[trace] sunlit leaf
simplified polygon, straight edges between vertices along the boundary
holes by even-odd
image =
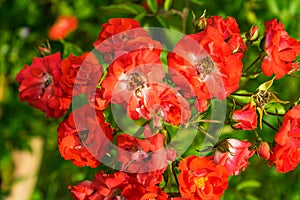
[[[261,187],[261,183],[259,181],[255,180],[246,180],[248,181],[244,181],[237,185],[236,189],[239,191],[247,188],[256,188]]]
[[[173,3],[173,0],[166,0],[164,3],[164,9],[167,11],[170,9]]]
[[[77,56],[83,54],[83,52],[81,48],[75,44],[61,40],[61,44],[62,43],[64,48],[63,53],[63,58],[67,58],[70,54]]]
[[[142,13],[145,13],[146,11],[142,6],[135,4],[127,3],[129,4],[123,4],[111,5],[100,8],[107,11],[108,11],[112,13],[114,12],[117,13],[121,13],[134,14],[138,15]]]
[[[147,0],[147,3],[150,9],[153,13],[156,13],[157,12],[158,6],[156,0]]]

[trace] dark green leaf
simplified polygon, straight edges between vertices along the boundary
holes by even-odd
[[[153,13],[156,13],[158,8],[156,0],[147,0],[147,3],[150,9]]]
[[[83,54],[83,52],[81,48],[76,45],[72,43],[67,42],[63,40],[61,40],[61,42],[64,48],[63,53],[63,58],[67,58],[70,54],[72,54],[76,56]]]
[[[142,6],[134,4],[128,3],[130,4],[123,4],[113,5],[102,7],[102,9],[108,11],[112,13],[122,13],[133,14],[138,15],[142,13],[146,13],[146,11]]]
[[[168,24],[163,17],[162,17],[158,15],[154,17],[156,17],[156,18],[162,26],[162,27],[167,28],[169,28]]]

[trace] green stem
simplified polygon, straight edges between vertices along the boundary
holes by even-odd
[[[198,129],[200,132],[201,133],[206,137],[207,137],[209,141],[213,144],[217,143],[216,142],[214,137],[200,127],[198,127]]]
[[[235,96],[239,96],[248,97],[252,96],[254,94],[244,94],[232,93],[231,95]]]
[[[279,130],[275,127],[263,119],[262,118],[262,122],[265,124],[273,130],[277,132],[279,132]]]
[[[174,161],[172,164],[172,172],[176,182],[177,186],[179,186],[179,181],[178,181],[175,169],[177,166],[177,161]]]
[[[253,66],[262,58],[264,54],[263,53],[265,52],[261,51],[258,56],[250,65],[245,68],[244,72],[246,72]]]
[[[184,8],[183,9],[181,17],[182,17],[182,31],[185,35],[187,28],[187,20],[189,9],[190,0],[186,0],[186,4]]]

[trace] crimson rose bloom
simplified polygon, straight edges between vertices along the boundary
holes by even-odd
[[[276,79],[279,79],[283,77],[287,74],[292,72],[298,68],[299,64],[295,62],[296,56],[300,54],[300,42],[293,38],[291,38],[285,30],[283,24],[277,22],[277,19],[272,19],[272,20],[265,22],[265,51],[267,55],[264,58],[262,62],[262,69],[263,73],[267,76],[271,76],[272,74],[276,74]]]
[[[97,58],[91,53],[86,52],[82,55],[78,56],[70,55],[65,59],[61,62],[62,75],[59,82],[63,90],[71,96],[81,94],[87,94],[92,91],[94,91],[103,73],[103,68],[98,62]]]
[[[243,67],[241,60],[245,48],[235,21],[231,18],[225,21],[221,18],[215,17],[211,19],[208,19],[209,23],[204,30],[195,34],[191,34],[186,36],[175,45],[173,52],[168,55],[168,61],[169,69],[172,79],[175,84],[179,85],[186,97],[196,96],[203,102],[202,100],[208,100],[215,97],[222,99],[229,95],[233,92],[238,89]]]
[[[134,50],[146,48],[152,48],[150,49],[156,48],[161,49],[161,46],[159,42],[152,40],[148,32],[140,26],[139,21],[133,19],[127,18],[111,18],[108,22],[102,25],[102,29],[99,34],[96,42],[94,42],[94,46],[99,52],[104,53],[106,61],[111,61],[115,57],[117,57]]]
[[[228,186],[228,174],[227,170],[224,166],[220,165],[216,165],[210,157],[197,157],[193,155],[187,157],[180,161],[179,165],[180,173],[178,177],[179,185],[179,190],[182,196],[183,197],[192,200],[199,200],[203,199],[216,200],[220,198]]]
[[[235,176],[239,174],[241,169],[244,171],[250,163],[249,164],[248,160],[255,152],[256,151],[252,150],[247,149],[252,145],[250,142],[242,141],[235,139],[231,138],[231,139],[224,140],[224,141],[221,145],[225,152],[220,152],[222,151],[217,150],[213,156],[214,161],[216,164],[225,166],[227,168],[229,175],[235,175]]]
[[[54,24],[50,29],[48,33],[49,39],[54,40],[58,40],[63,39],[66,37],[77,28],[78,24],[78,21],[76,17],[74,16],[59,16],[54,23]]]
[[[238,122],[238,123],[233,126],[235,128],[245,130],[252,130],[256,129],[257,125],[257,117],[256,110],[255,106],[251,106],[251,105],[249,102],[247,105],[242,108],[242,110],[236,110],[233,112],[232,119]]]
[[[217,32],[222,34],[221,35],[224,41],[229,45],[230,45],[233,51],[234,55],[240,58],[244,58],[244,53],[247,49],[239,30],[238,24],[234,18],[229,16],[225,19],[224,19],[220,16],[212,16],[208,18],[206,22],[208,27],[209,26],[213,27],[218,30],[217,31]]]
[[[128,116],[132,119],[137,120],[141,117],[149,120],[156,115],[160,116],[164,120],[175,125],[181,124],[187,122],[192,114],[188,103],[178,92],[163,84],[161,82],[165,75],[159,56],[160,50],[141,49],[125,54],[117,59],[109,66],[107,76],[101,84],[101,92],[96,93],[97,97],[93,101],[97,103],[100,108],[107,104],[105,102],[111,102],[115,104],[121,104],[128,112]]]
[[[120,104],[118,103],[128,102],[131,95],[135,95],[138,97],[140,96],[144,88],[145,84],[149,82],[152,83],[152,82],[156,83],[161,82],[165,75],[162,64],[160,58],[160,50],[158,49],[150,50],[152,49],[142,49],[130,52],[123,55],[110,64],[108,68],[108,72],[106,77],[101,84],[103,98],[109,102],[115,103]]]
[[[46,113],[46,117],[51,117],[58,118],[64,115],[69,108],[71,101],[71,97],[60,87],[59,82],[62,74],[61,69],[61,61],[60,52],[41,58],[34,58],[30,66],[26,65],[19,73],[16,77],[17,82],[20,84],[19,89],[19,97],[22,102],[27,101],[29,105],[39,109]]]
[[[283,173],[288,172],[295,169],[300,161],[300,107],[299,105],[288,111],[285,115],[281,126],[279,132],[275,135],[275,139],[276,145],[273,150],[270,160],[270,165],[275,164],[277,172]]]
[[[153,116],[155,124],[153,125],[160,124],[163,120],[174,125],[177,125],[185,123],[189,120],[191,115],[191,111],[189,103],[175,90],[164,84],[159,84],[155,83],[151,84],[150,83],[145,85],[145,88],[141,91],[143,91],[139,97],[132,95],[129,101],[128,108],[127,110],[129,115],[132,119],[138,119],[142,117],[148,120],[150,120]]]
[[[72,195],[74,199],[78,200],[82,200],[91,199],[91,196],[93,196],[94,190],[92,187],[92,182],[87,180],[84,181],[74,186],[70,186],[67,188],[71,189]]]
[[[116,139],[117,145],[120,149],[118,149],[118,158],[122,163],[122,169],[128,172],[133,173],[132,175],[137,178],[137,181],[142,184],[148,186],[152,186],[161,182],[163,172],[167,169],[168,161],[172,161],[175,159],[172,155],[172,150],[168,149],[164,149],[164,136],[160,132],[150,137],[148,137],[144,140],[136,138],[130,135],[124,134],[118,135]]]
[[[70,186],[73,196],[77,200],[96,199],[103,200],[107,199],[112,200],[122,199],[135,200],[147,200],[151,199],[162,200],[167,200],[168,198],[167,194],[161,190],[162,189],[155,185],[150,187],[146,187],[141,184],[134,178],[123,172],[116,172],[112,174],[105,174],[102,170],[96,174],[94,180],[89,186],[86,181],[80,183],[76,186]],[[89,193],[91,189],[94,193]]]
[[[106,146],[112,138],[112,129],[108,123],[106,122],[102,112],[100,111],[96,111],[96,118],[93,117],[93,109],[88,105],[86,105],[81,108],[75,110],[64,120],[60,123],[57,130],[58,132],[58,146],[62,157],[66,160],[72,160],[72,163],[77,166],[89,166],[95,168],[101,163],[99,161],[106,152]]]

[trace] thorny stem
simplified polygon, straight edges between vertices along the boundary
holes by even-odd
[[[236,96],[240,96],[249,97],[253,95],[254,94],[243,94],[233,93],[230,95]]]
[[[250,65],[245,68],[244,72],[246,72],[253,66],[262,58],[263,58],[264,53],[263,55],[263,53],[265,52],[261,51],[258,56]]]
[[[186,33],[187,25],[187,19],[189,11],[189,8],[190,0],[186,0],[186,4],[182,11],[182,12],[178,10],[174,9],[171,9],[170,12],[173,13],[177,14],[178,15],[182,18],[182,33],[186,34],[184,33]]]
[[[215,143],[215,138],[207,132],[200,127],[198,127],[198,129],[200,132],[201,133],[206,137],[207,137],[209,141],[213,144]]]
[[[177,166],[177,161],[174,161],[172,164],[172,172],[176,182],[177,186],[179,186],[179,181],[178,181],[175,169]]]

